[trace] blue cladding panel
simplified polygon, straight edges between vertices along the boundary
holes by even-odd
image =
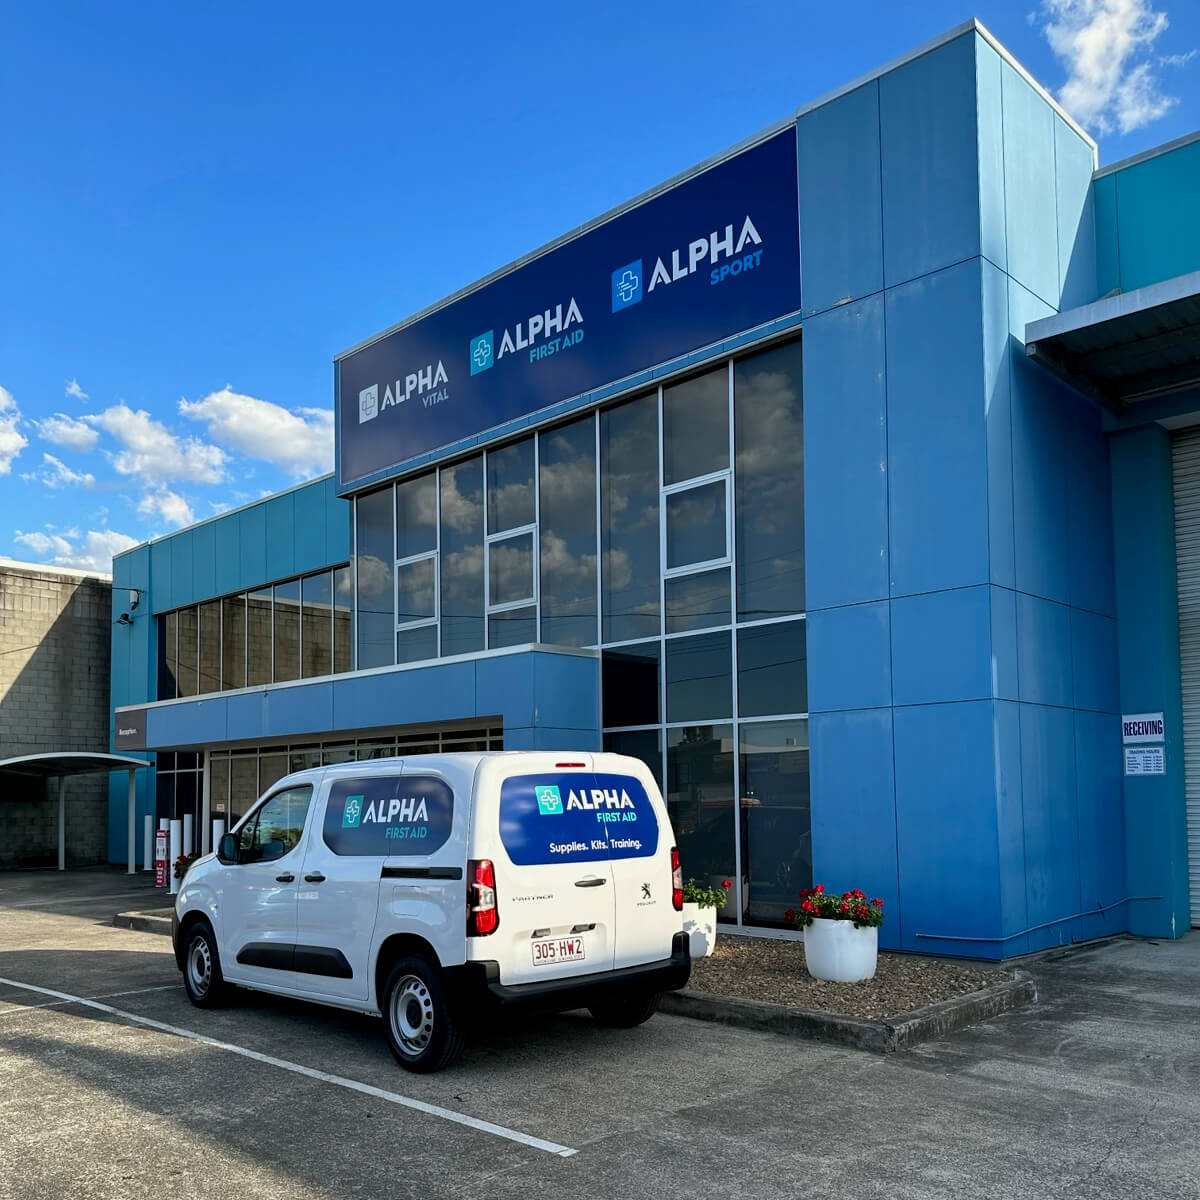
[[[174,592],[172,574],[172,543],[168,540],[153,542],[149,547],[150,558],[151,602],[155,612],[169,610],[173,605]]]
[[[1073,701],[1070,609],[1066,606],[1019,592],[1016,598],[1019,666],[1020,698],[1026,702],[1070,707]]]
[[[599,659],[582,656],[557,654],[532,654],[534,690],[537,705],[536,718],[538,724],[562,728],[599,730]],[[477,696],[479,692],[479,675],[477,670]]]
[[[979,192],[981,239],[981,254],[1003,270],[1007,263],[1005,204],[1003,104],[1000,55],[980,37],[976,42],[977,77],[976,84],[979,148]]]
[[[226,594],[241,590],[245,585],[241,575],[240,552],[240,521],[236,515],[228,515],[220,518],[214,522],[215,538],[216,572],[215,577],[217,594]]]
[[[1079,609],[1070,609],[1074,704],[1078,708],[1113,714],[1120,712],[1119,680],[1117,662],[1117,632],[1115,619]],[[1114,732],[1117,726],[1115,720],[1111,726]]]
[[[1060,391],[1069,434],[1063,447],[1062,465],[1066,472],[1069,582],[1070,599],[1075,606],[1115,616],[1115,573],[1113,557],[1112,496],[1108,438],[1103,432],[1100,412],[1095,406],[1080,398]]]
[[[476,716],[478,710],[475,704],[475,664],[471,662],[440,664],[422,669],[345,678],[334,682],[334,728],[343,729],[447,720]]]
[[[1001,938],[1000,886],[998,861],[994,702],[984,701],[898,708],[894,710],[896,799],[904,950],[995,957],[1000,951],[1000,941],[964,942],[955,938]]]
[[[1056,306],[1058,298],[1059,254],[1057,231],[1054,126],[1054,112],[1009,63],[1003,63],[1002,72],[1006,225],[1007,229],[1008,273],[1048,304]]]
[[[1097,274],[1095,298],[1109,294],[1120,287],[1119,241],[1117,223],[1117,205],[1116,174],[1097,179],[1094,183],[1092,193],[1096,231],[1096,268]]]
[[[800,223],[805,311],[821,311],[849,297],[860,297],[880,290],[883,284],[878,85],[875,81],[800,118],[798,126]]]
[[[888,602],[876,603],[810,612],[807,621],[808,690],[810,711],[866,708],[891,704],[889,621]]]
[[[597,751],[602,749],[600,731],[596,728],[562,728],[540,725],[531,731],[532,735],[530,749]],[[522,748],[510,743],[506,729],[505,734],[505,748]]]
[[[1020,708],[1026,894],[1030,927],[1055,922],[1050,927],[1029,932],[1030,951],[1079,939],[1082,923],[1074,917],[1080,910],[1078,826],[1074,744],[1074,712],[1024,703]]]
[[[1126,929],[1126,906],[1115,904],[1125,897],[1124,808],[1122,792],[1122,758],[1118,722],[1111,715],[1077,712],[1075,716],[1076,759],[1080,854],[1080,911],[1105,909],[1082,919],[1082,937],[1092,939]]]
[[[268,710],[261,692],[254,692],[228,696],[227,718],[229,729],[236,730],[238,739],[254,739],[266,736]]]
[[[1017,637],[1016,593],[1008,589],[992,587],[990,591],[991,611],[991,668],[993,695],[1002,699],[1015,700],[1019,698],[1018,642]]]
[[[808,320],[804,333],[805,555],[808,610],[885,598],[888,594],[887,441],[883,311],[883,296],[875,296]]]
[[[240,523],[239,538],[239,550],[242,579],[245,587],[254,587],[271,579],[268,569],[267,550],[266,506],[260,504],[243,510],[237,516]]]
[[[172,592],[175,606],[192,603],[196,599],[193,585],[193,559],[192,548],[194,531],[185,529],[171,537]]]
[[[979,182],[976,115],[975,34],[968,34],[883,76],[879,81],[885,268],[885,280],[888,287],[980,254]]]
[[[267,578],[273,580],[296,574],[295,535],[296,525],[295,492],[269,499],[266,503],[266,520],[267,550],[266,554]]]
[[[883,948],[899,949],[901,942],[901,917],[896,840],[896,816],[893,771],[892,712],[887,709],[815,714],[810,721],[813,871],[815,881],[837,890],[859,887],[884,899],[885,922],[878,933]]]
[[[535,690],[535,679],[533,663],[530,655],[519,655],[477,659],[474,665],[474,678],[476,711],[485,714],[511,713],[513,725],[535,727],[538,723],[538,696]],[[565,723],[552,718],[554,724]]]
[[[887,292],[886,320],[892,595],[898,595],[984,583],[988,580],[988,511],[984,403],[980,267],[977,259]],[[931,375],[931,356],[936,356],[936,375]]]
[[[1024,822],[1022,800],[1020,725],[1020,705],[1013,703],[997,703],[995,707],[998,852],[999,856],[1001,920],[1005,936],[1004,953],[1007,957],[1028,952],[1028,936],[1024,932],[1029,926],[1025,880]]]
[[[214,744],[226,742],[230,736],[227,721],[227,697],[216,697],[212,699],[149,708],[146,719],[146,740],[149,747],[164,747]],[[236,737],[256,736],[254,731],[243,731],[241,727],[237,727]],[[261,696],[255,695],[253,699],[258,701]]]
[[[336,492],[336,479],[332,476],[325,481],[325,503],[327,507],[326,544],[326,561],[332,564],[350,559],[351,554],[351,504],[347,501],[338,498]]]
[[[294,492],[294,537],[295,559],[294,570],[298,573],[306,573],[328,565],[326,524],[330,516],[326,485],[322,480]]]
[[[1015,586],[1015,545],[1013,499],[1013,463],[1012,412],[1008,299],[1009,277],[985,259],[981,264],[981,295],[983,318],[983,358],[986,435],[990,577],[992,582],[1008,587]]]
[[[192,583],[192,595],[197,600],[206,600],[220,593],[216,580],[216,553],[215,526],[212,522],[196,526],[191,532],[193,572]]]
[[[1092,302],[1097,296],[1096,228],[1091,180],[1094,161],[1093,149],[1055,114],[1054,118],[1060,300],[1059,307],[1064,310]]]
[[[992,691],[990,647],[991,588],[977,587],[899,598],[892,601],[893,645],[893,692],[895,704],[917,704],[990,698]]]
[[[340,728],[334,721],[333,682],[315,682],[303,687],[281,688],[266,692],[263,698],[263,723],[265,737],[281,736],[293,733],[321,733]]]

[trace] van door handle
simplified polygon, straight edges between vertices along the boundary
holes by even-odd
[[[319,883],[324,881],[326,877],[318,871],[304,876],[305,881],[312,883]]]
[[[592,878],[579,880],[575,881],[575,887],[596,887],[604,884],[608,881],[603,878]]]
[[[293,882],[295,878],[294,874],[287,873],[276,876],[276,882],[287,883]]]

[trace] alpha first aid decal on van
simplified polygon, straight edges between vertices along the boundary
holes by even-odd
[[[453,794],[445,782],[433,776],[397,775],[336,780],[331,786],[323,826],[323,840],[335,854],[346,856],[425,856],[439,849],[449,838],[453,816]]]
[[[519,865],[536,865],[560,862],[585,862],[653,856],[658,848],[658,819],[643,785],[634,777],[611,774],[576,773],[568,775],[515,776],[504,780],[501,790],[500,815],[501,840],[512,861]]]

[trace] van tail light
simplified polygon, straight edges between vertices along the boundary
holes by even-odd
[[[468,936],[485,936],[494,933],[498,927],[498,912],[496,900],[494,865],[490,859],[468,861],[467,932]]]
[[[683,882],[681,864],[678,848],[672,847],[670,854],[671,858],[672,882],[672,904],[675,911],[682,911],[683,903]]]

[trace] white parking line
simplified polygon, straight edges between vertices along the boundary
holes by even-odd
[[[268,1055],[116,1008],[90,999],[6,978],[0,976],[0,983],[89,1008],[168,1034],[197,1042],[204,1045],[382,1100],[561,1157],[576,1155],[576,1150],[458,1112],[356,1081]]]
[[[44,1002],[39,1004],[17,1005],[12,1005],[8,1008],[0,1010],[0,1018],[22,1012],[60,1006],[75,1002],[71,1000],[63,999]],[[143,994],[163,990],[176,990],[181,986],[177,983],[171,984],[106,994],[87,998],[88,1000],[116,998],[122,996]]]
[[[94,900],[104,900],[138,895],[157,896],[160,890],[144,888],[135,891],[131,890],[118,893],[90,896],[76,896],[16,903],[10,903],[0,902],[0,908],[14,909],[31,908],[38,908],[51,905],[82,903],[88,903]]]

